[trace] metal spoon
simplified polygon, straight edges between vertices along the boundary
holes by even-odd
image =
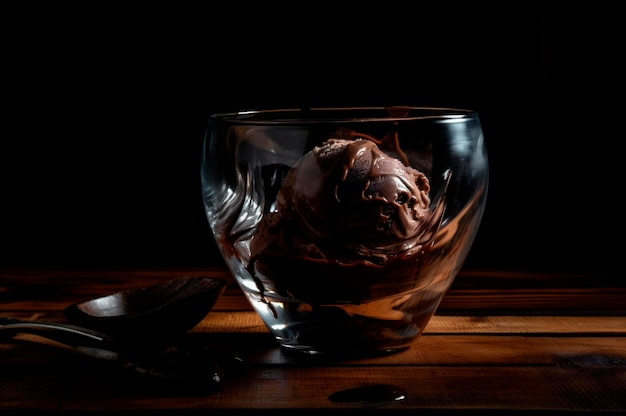
[[[181,277],[161,284],[123,291],[71,305],[64,309],[64,313],[69,322],[107,334],[126,339],[162,339],[185,333],[196,325],[207,315],[223,292],[227,283],[225,279],[202,277]]]
[[[172,390],[183,389],[187,392],[213,392],[222,387],[223,372],[219,362],[201,346],[195,345],[181,336],[205,317],[225,289],[226,280],[200,277],[174,279],[164,284],[120,292],[68,306],[64,311],[69,321],[85,323],[85,326],[52,322],[26,321],[8,318],[0,318],[0,335],[31,334],[57,342],[80,354],[93,358],[117,362],[124,369],[149,381],[155,387],[165,387]]]

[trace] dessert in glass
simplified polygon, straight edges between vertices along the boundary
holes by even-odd
[[[488,185],[488,160],[479,116],[474,110],[399,106],[261,110],[214,114],[210,118],[202,153],[201,169],[203,202],[210,228],[227,265],[248,300],[282,348],[313,354],[362,354],[400,351],[412,345],[424,330],[464,262],[476,236],[484,210]]]

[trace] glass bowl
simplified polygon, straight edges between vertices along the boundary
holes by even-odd
[[[226,263],[250,303],[282,348],[313,354],[352,354],[397,352],[411,346],[425,328],[463,264],[475,238],[484,210],[488,184],[488,162],[479,115],[472,110],[399,106],[262,110],[211,115],[202,151],[201,170],[203,200],[210,229]]]

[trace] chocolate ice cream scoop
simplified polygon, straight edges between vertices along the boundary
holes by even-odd
[[[277,243],[289,250],[290,254],[316,258],[324,258],[347,262],[357,259],[372,258],[375,263],[383,261],[388,255],[417,249],[430,202],[429,195],[430,187],[428,178],[421,172],[384,153],[373,141],[362,139],[353,140],[331,139],[315,148],[297,162],[288,174],[277,196],[276,210],[268,214],[252,241],[251,249],[253,254],[260,252],[270,245]]]

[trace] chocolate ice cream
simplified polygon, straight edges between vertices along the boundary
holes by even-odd
[[[250,244],[251,258],[249,268],[253,276],[271,275],[279,291],[283,289],[304,301],[317,304],[339,302],[359,303],[374,298],[379,298],[413,288],[415,281],[406,282],[408,276],[419,276],[406,269],[419,267],[419,261],[413,261],[408,265],[399,260],[418,256],[432,235],[438,219],[430,212],[429,181],[426,175],[381,151],[375,142],[365,139],[331,138],[301,158],[288,173],[278,193],[275,208],[264,216]],[[393,273],[398,268],[403,270],[399,273]]]

